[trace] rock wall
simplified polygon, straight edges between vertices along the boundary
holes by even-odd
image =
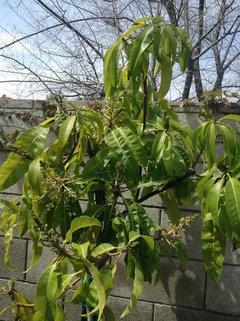
[[[135,310],[123,320],[130,321],[233,321],[240,321],[240,250],[234,251],[228,246],[221,279],[219,283],[215,284],[208,280],[202,263],[200,238],[201,224],[200,206],[197,204],[189,208],[182,207],[182,214],[187,215],[199,213],[197,220],[193,222],[186,235],[181,236],[188,250],[189,263],[187,268],[181,265],[175,257],[176,269],[172,269],[165,257],[160,257],[159,269],[160,281],[156,286],[146,285]],[[33,300],[35,287],[40,274],[52,257],[50,250],[45,249],[42,258],[35,267],[26,274],[25,272],[31,260],[32,252],[31,241],[27,238],[20,239],[15,234],[11,247],[11,257],[14,270],[8,270],[4,264],[3,234],[0,234],[0,287],[5,285],[10,278],[15,278],[17,289]],[[34,125],[42,119],[42,105],[40,101],[22,100],[0,100],[0,125],[6,135],[14,135],[16,130],[20,131]],[[109,306],[113,308],[117,321],[126,304],[131,292],[132,282],[127,280],[123,264],[117,271],[114,290],[109,300]],[[193,128],[202,122],[198,117],[198,106],[179,107],[176,103],[173,108],[178,113],[180,120]],[[167,217],[165,209],[159,198],[155,196],[150,202],[144,204],[150,215],[161,224],[166,224]],[[80,321],[80,307],[66,305],[67,321]],[[21,195],[21,184],[16,185],[1,193],[0,198],[9,199]],[[240,109],[220,106],[217,111],[219,118],[222,114],[233,113],[240,113]],[[11,303],[7,296],[0,296],[0,310]],[[10,310],[0,316],[0,321],[12,320]],[[9,152],[0,149],[0,166],[5,160]],[[221,142],[219,142],[217,150],[221,150]],[[86,200],[82,200],[83,207]],[[239,133],[240,128],[236,127]]]

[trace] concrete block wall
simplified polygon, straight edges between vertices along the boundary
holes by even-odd
[[[201,225],[200,204],[198,203],[191,207],[181,207],[182,215],[199,214],[185,235],[183,234],[181,240],[188,250],[189,262],[187,267],[180,264],[177,258],[173,258],[175,263],[175,270],[165,257],[160,257],[159,268],[160,282],[155,286],[146,284],[135,310],[123,320],[131,321],[240,321],[240,250],[232,251],[230,245],[228,245],[222,276],[219,283],[215,284],[208,280],[202,262],[200,238]],[[26,274],[24,272],[30,264],[32,255],[31,241],[27,238],[19,239],[15,234],[11,247],[11,255],[14,271],[8,270],[4,264],[3,234],[0,234],[0,287],[5,286],[10,278],[16,278],[16,289],[23,292],[26,296],[33,300],[36,283],[41,272],[51,259],[52,255],[50,249],[44,249],[43,256],[35,267]],[[5,134],[11,134],[15,129],[22,130],[34,125],[23,120],[24,113],[30,113],[35,116],[37,122],[41,121],[42,115],[41,102],[26,100],[0,100],[0,125],[3,129]],[[116,274],[114,291],[108,301],[109,306],[113,309],[117,321],[126,306],[131,293],[132,281],[126,281],[126,272],[124,266],[120,261],[118,270]],[[201,122],[198,116],[198,106],[192,106],[180,107],[176,104],[174,108],[182,122],[194,128]],[[158,196],[154,196],[149,204],[145,201],[144,205],[150,215],[161,224],[166,224],[167,216],[166,211]],[[80,321],[81,307],[66,305],[67,321]],[[21,184],[17,184],[0,194],[0,198],[9,199],[21,195]],[[217,112],[219,117],[229,113],[240,113],[240,108],[220,107]],[[10,304],[8,296],[0,296],[0,309]],[[0,321],[12,321],[11,313],[8,311],[0,316]],[[0,166],[7,158],[8,151],[0,151]],[[240,134],[240,127],[234,123],[235,127]],[[221,150],[221,142],[217,149]],[[83,208],[86,200],[82,200]]]

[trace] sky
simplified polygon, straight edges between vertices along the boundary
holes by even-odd
[[[14,30],[14,26],[25,28],[24,22],[9,8],[4,0],[0,0],[0,47],[11,42],[12,41],[19,38],[19,36]],[[21,90],[20,91],[16,88],[16,84],[12,83],[1,83],[4,80],[8,80],[12,79],[12,75],[5,73],[7,72],[2,72],[2,69],[5,69],[7,63],[8,65],[8,61],[0,56],[0,98],[4,94],[12,98],[19,98]],[[15,53],[22,54],[26,51],[21,44],[22,43],[18,43],[10,47],[13,57]],[[27,98],[37,99],[43,97],[35,97],[32,95]],[[0,50],[0,55],[4,54],[4,50]],[[24,43],[29,49],[30,45],[28,45],[26,41]],[[8,33],[9,29],[11,32],[11,34]]]

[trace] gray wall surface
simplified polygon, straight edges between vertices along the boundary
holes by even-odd
[[[172,269],[170,263],[164,257],[160,258],[159,268],[160,282],[155,286],[146,284],[135,310],[123,320],[131,321],[240,321],[240,250],[232,251],[230,244],[227,249],[222,276],[219,283],[215,284],[207,279],[202,262],[200,238],[201,225],[200,204],[189,207],[181,207],[182,215],[200,214],[187,231],[186,235],[182,235],[182,241],[188,249],[189,261],[187,268],[180,264],[175,257],[176,269]],[[11,255],[14,271],[9,271],[4,264],[3,234],[0,234],[0,287],[5,285],[11,277],[16,279],[16,289],[20,291],[33,300],[36,283],[42,270],[50,260],[52,256],[49,249],[45,249],[42,257],[36,266],[26,274],[25,272],[31,260],[32,252],[31,241],[27,238],[19,239],[15,234],[11,247]],[[0,125],[6,135],[12,133],[15,129],[22,130],[34,125],[23,120],[27,112],[36,117],[36,123],[42,120],[42,106],[40,101],[22,100],[0,100]],[[116,275],[114,291],[108,301],[109,306],[113,309],[117,320],[126,306],[131,293],[132,281],[126,281],[126,275],[123,264],[120,264]],[[198,106],[182,107],[173,104],[174,110],[178,113],[180,121],[194,128],[201,122],[198,116]],[[144,204],[150,215],[161,224],[166,224],[167,216],[166,211],[159,197],[155,196],[150,202]],[[79,321],[81,312],[79,307],[67,305],[67,321]],[[0,198],[10,199],[21,194],[21,186],[16,185],[1,193]],[[239,108],[224,107],[219,106],[218,111],[219,117],[224,114],[231,113],[240,113]],[[0,295],[0,310],[11,303],[9,297]],[[0,321],[12,320],[10,310],[0,316]],[[8,152],[1,150],[0,155],[0,165],[5,161]],[[240,134],[240,128],[234,123],[236,129]],[[219,143],[218,150],[222,149]]]

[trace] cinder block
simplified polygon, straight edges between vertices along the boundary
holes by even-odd
[[[125,264],[123,260],[123,258],[122,257],[119,261],[118,259],[117,270],[114,278],[113,285],[113,290],[111,294],[114,296],[117,296],[125,298],[130,298],[132,291],[133,284],[132,280],[127,280],[127,277]]]
[[[171,265],[167,259],[160,257],[159,271],[160,281],[156,286],[146,283],[140,298],[144,301],[169,304],[197,308],[202,308],[204,304],[204,290],[205,274],[203,266],[201,262],[190,261],[187,269],[185,268],[175,260],[176,268],[174,271],[171,266]],[[123,262],[120,261],[118,267],[114,280],[114,287],[112,295],[122,297],[128,298],[131,296],[133,283],[132,280],[126,280],[126,269]]]
[[[187,307],[197,308],[201,309],[204,305],[204,290],[205,274],[203,266],[201,262],[189,261],[187,269],[176,261],[175,260],[176,268],[175,270],[172,269],[170,264],[166,258],[160,258],[160,262],[159,271],[160,280],[158,284],[154,287],[153,285],[146,284],[140,299],[151,302],[162,303]]]
[[[214,283],[208,280],[207,280],[206,303],[206,309],[212,311],[216,311],[220,313],[224,313],[231,314],[239,316],[240,321],[240,303],[239,305],[240,299],[240,266],[232,266],[224,265],[222,275],[219,283]]]
[[[240,265],[240,248],[233,250],[233,246],[228,240],[227,243],[225,254],[225,258],[224,262],[230,264],[236,265]]]
[[[146,302],[138,301],[138,302],[134,310],[128,315],[124,318],[122,320],[129,321],[136,321],[134,320],[141,321],[150,321],[152,320],[153,312],[153,304],[148,302]],[[128,304],[128,300],[126,299],[114,297],[109,297],[107,303],[107,305],[113,312],[117,321],[121,320],[121,319],[120,318],[121,315],[127,306]],[[105,318],[104,321],[106,321]]]
[[[42,111],[43,109],[42,104],[43,100],[34,100],[33,108],[36,110],[38,109]]]
[[[177,114],[182,113],[193,113],[197,114],[199,112],[199,108],[200,104],[199,103],[182,106],[181,105],[180,107],[178,102],[172,102],[171,105],[171,107]]]
[[[161,223],[161,212],[163,211],[158,208],[144,207],[146,211],[150,218],[151,219],[157,224],[160,225]],[[155,232],[150,235],[152,235],[154,239],[159,239],[160,235],[160,231],[155,231]]]
[[[239,317],[236,317],[228,315],[222,315],[217,313],[213,313],[204,311],[189,309],[184,308],[174,307],[163,305],[155,304],[154,309],[154,320],[152,321],[239,321]]]
[[[33,100],[23,99],[5,99],[7,100],[1,99],[0,102],[0,108],[15,109],[33,109],[34,103],[34,101]]]
[[[222,104],[223,105],[218,106],[218,113],[221,113],[226,115],[227,114],[240,114],[240,109],[239,104],[234,104],[234,103],[229,106],[226,106]]]
[[[195,220],[191,222],[190,226],[185,228],[185,232],[181,231],[179,233],[180,236],[179,241],[186,247],[188,254],[189,259],[202,259],[201,240],[201,233],[202,221],[201,214],[200,212]],[[162,213],[162,224],[165,228],[169,229],[169,228],[166,223],[169,218],[167,212],[163,210]],[[182,217],[191,216],[191,215],[195,215],[196,213],[187,212],[185,211],[181,211],[181,213]],[[174,253],[174,250],[170,252]]]
[[[201,125],[202,123],[202,122],[198,116],[198,114],[192,113],[178,113],[178,117],[181,124],[186,125],[193,129],[194,129]]]
[[[4,237],[0,237],[0,277],[7,278],[13,278],[19,280],[24,280],[24,276],[26,257],[26,252],[27,242],[26,240],[18,239],[13,239],[10,245],[10,259],[13,269],[14,270],[9,270],[6,266],[4,262],[4,253],[5,253],[3,241]]]
[[[37,283],[41,274],[45,270],[47,266],[51,261],[51,260],[57,256],[50,248],[48,248],[44,247],[42,255],[38,262],[33,268],[28,271],[26,275],[26,279],[28,282]],[[28,253],[27,262],[28,268],[30,267],[32,258],[33,256],[32,241],[29,241],[28,249]]]
[[[67,292],[66,299],[64,307],[64,310],[66,314],[66,321],[77,321],[81,320],[82,307],[81,303],[80,305],[72,304],[70,302],[72,295],[73,297],[74,291],[70,290]]]

